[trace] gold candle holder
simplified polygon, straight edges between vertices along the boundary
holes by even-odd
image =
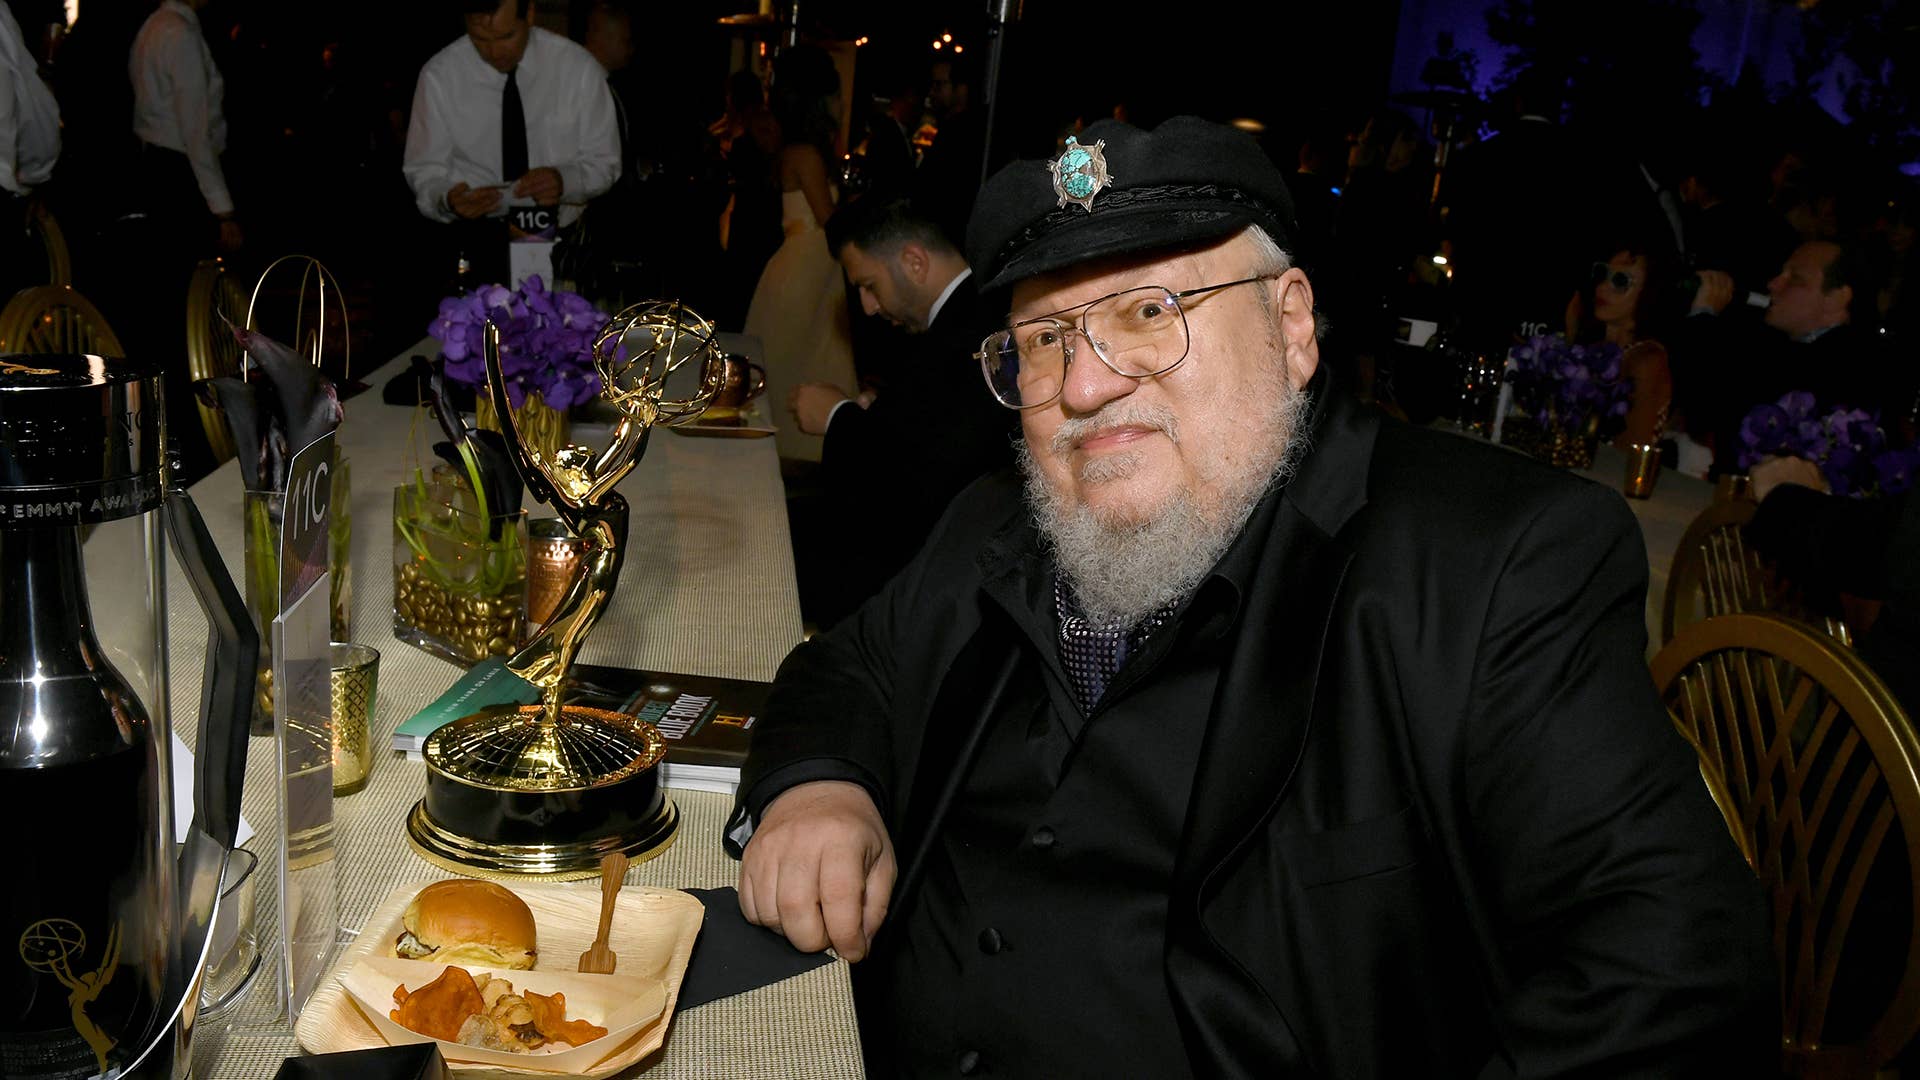
[[[331,672],[333,792],[337,796],[352,794],[365,786],[372,764],[370,730],[377,706],[378,651],[366,645],[334,642],[330,644]]]
[[[1626,447],[1627,460],[1623,485],[1624,492],[1629,498],[1646,499],[1652,495],[1661,466],[1661,451],[1658,444],[1648,443],[1633,443]]]

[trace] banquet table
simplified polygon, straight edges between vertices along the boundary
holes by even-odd
[[[1645,605],[1649,657],[1660,647],[1660,623],[1671,562],[1687,526],[1712,502],[1714,485],[1703,479],[1663,468],[1657,479],[1653,493],[1647,499],[1623,498],[1639,524],[1648,559],[1649,579]],[[1621,493],[1628,461],[1624,452],[1604,443],[1597,449],[1593,465],[1579,474]]]
[[[581,652],[582,662],[766,680],[802,634],[781,481],[772,439],[695,438],[657,431],[639,465],[619,488],[634,507],[625,570],[611,606]],[[375,388],[348,401],[338,437],[351,469],[352,639],[380,650],[377,711],[369,726],[377,757],[365,788],[335,800],[339,918],[345,936],[359,930],[376,904],[400,885],[449,876],[416,854],[406,841],[402,818],[425,790],[425,764],[386,751],[393,727],[448,689],[461,669],[393,638],[391,625],[393,491],[415,466],[431,468],[430,443],[441,436],[429,416],[416,431],[414,410],[382,404],[377,387],[404,371],[408,356],[435,348],[425,341],[364,378]],[[847,965],[839,959],[795,977],[675,1014],[662,1052],[620,1075],[667,1078],[858,1077],[862,1071]],[[300,1047],[264,980],[238,1006],[195,1031],[195,1076],[231,1080],[272,1076]],[[723,854],[720,834],[732,800],[714,793],[672,790],[681,818],[677,839],[663,854],[628,871],[626,883],[672,888],[709,888],[736,884],[738,864]],[[255,894],[263,952],[278,916],[271,858],[280,829],[274,740],[254,737],[249,749],[243,814],[260,833],[247,845],[263,857]],[[168,612],[174,725],[190,745],[194,739],[206,621],[179,584]],[[242,565],[242,486],[236,463],[228,462],[190,489],[236,582]],[[570,886],[596,896],[597,881]],[[169,580],[185,581],[176,563]]]

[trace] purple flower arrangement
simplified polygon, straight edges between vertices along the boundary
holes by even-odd
[[[1858,408],[1838,407],[1823,414],[1818,411],[1814,394],[1800,390],[1783,396],[1776,404],[1756,406],[1743,420],[1739,431],[1743,448],[1737,462],[1743,470],[1770,456],[1797,456],[1818,465],[1832,494],[1860,497],[1876,494],[1895,494],[1910,490],[1920,469],[1920,448],[1889,449],[1886,435],[1876,416]]]
[[[1610,343],[1574,344],[1559,334],[1535,336],[1510,352],[1516,401],[1545,429],[1560,428],[1574,434],[1594,434],[1602,424],[1628,414],[1633,382],[1622,374],[1622,349]]]
[[[546,405],[562,412],[597,395],[602,386],[591,355],[592,340],[610,318],[577,293],[548,290],[539,275],[531,275],[515,291],[497,284],[478,287],[464,295],[443,299],[428,334],[440,343],[446,377],[485,393],[486,375],[483,348],[484,327],[489,317],[500,329],[500,358],[511,406],[518,411],[535,391]]]

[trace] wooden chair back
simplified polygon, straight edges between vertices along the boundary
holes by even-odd
[[[125,350],[103,317],[94,306],[69,285],[43,285],[21,290],[0,309],[0,352],[40,354],[57,353],[81,353],[124,358]]]
[[[1871,1075],[1904,1047],[1920,1027],[1920,738],[1884,683],[1850,650],[1815,628],[1778,614],[1752,613],[1712,617],[1683,627],[1652,661],[1652,674],[1677,724],[1699,752],[1701,769],[1771,900],[1773,945],[1781,976],[1784,1065],[1795,1076]]]
[[[261,273],[247,299],[245,325],[262,330],[317,367],[324,367],[344,381],[352,378],[351,352],[352,348],[351,318],[346,294],[331,271],[316,258],[306,255],[288,255],[275,259]]]
[[[194,382],[222,376],[234,376],[240,373],[245,352],[232,333],[232,326],[244,326],[249,296],[221,258],[201,260],[190,280],[186,307],[186,351],[189,374]],[[202,397],[196,398],[200,419],[216,465],[234,456],[235,450],[229,431],[218,409]]]
[[[38,240],[45,253],[46,263],[46,283],[56,285],[70,285],[72,281],[71,255],[64,234],[55,217],[42,199],[34,198],[27,203],[24,225],[28,235]]]
[[[1749,612],[1768,611],[1793,616],[1822,630],[1844,646],[1852,646],[1852,635],[1846,620],[1810,610],[1797,591],[1781,579],[1746,542],[1744,529],[1759,509],[1749,491],[1737,491],[1725,497],[1719,496],[1690,523],[1672,557],[1662,606],[1661,639],[1663,646],[1684,626],[1708,617]]]

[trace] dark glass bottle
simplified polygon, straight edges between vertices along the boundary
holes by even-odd
[[[0,527],[0,760],[0,816],[12,836],[8,882],[0,890],[0,1077],[87,1078],[125,1064],[145,1046],[161,992],[167,946],[154,914],[168,909],[165,868],[155,865],[162,849],[150,840],[162,832],[159,751],[145,707],[104,653],[94,633],[77,527]]]

